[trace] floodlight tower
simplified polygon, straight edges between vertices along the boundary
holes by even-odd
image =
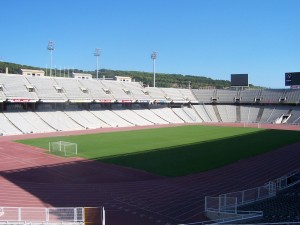
[[[157,86],[154,84],[156,83],[155,78],[155,62],[157,58],[157,52],[153,51],[151,55],[151,59],[153,60],[153,87]]]
[[[96,55],[96,77],[98,81],[98,64],[100,53],[100,49],[98,48],[96,48],[94,54],[95,57]]]
[[[50,52],[50,78],[52,75],[52,53],[55,48],[54,43],[53,41],[49,41],[48,43],[47,50],[51,51]]]

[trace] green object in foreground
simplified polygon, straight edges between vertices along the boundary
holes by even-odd
[[[221,127],[209,126],[183,126],[181,127],[163,128],[132,131],[90,134],[86,135],[58,137],[22,140],[18,142],[47,149],[49,141],[61,141],[74,142],[78,144],[78,156],[86,158],[143,170],[152,173],[165,176],[182,176],[196,173],[220,167],[233,162],[260,154],[300,141],[299,131],[271,130],[252,128]]]

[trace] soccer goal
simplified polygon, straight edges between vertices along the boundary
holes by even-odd
[[[59,154],[59,155],[70,156],[77,155],[77,145],[76,143],[61,141],[57,142],[49,142],[49,152],[55,152]]]

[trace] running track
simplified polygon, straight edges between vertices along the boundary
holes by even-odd
[[[83,133],[108,132],[125,130],[153,128],[155,126],[145,127],[104,129],[44,134],[36,134],[0,137],[0,206],[23,207],[48,207],[105,206],[107,214],[107,225],[131,225],[176,224],[203,220],[204,196],[217,196],[218,194],[241,190],[259,186],[268,181],[300,168],[300,143],[289,146],[217,169],[208,172],[177,178],[169,178],[161,177],[136,170],[87,160],[79,158],[66,159],[47,154],[41,149],[12,142],[12,140],[46,136],[69,135]],[[300,130],[298,126],[269,125],[259,125],[265,128]],[[218,124],[209,125],[245,126],[244,124]],[[257,126],[252,124],[246,126]]]

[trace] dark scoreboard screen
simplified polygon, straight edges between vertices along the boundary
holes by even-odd
[[[248,74],[231,74],[231,86],[240,87],[248,86]]]
[[[289,73],[285,73],[285,86],[289,86],[300,85],[300,72],[287,72]]]

